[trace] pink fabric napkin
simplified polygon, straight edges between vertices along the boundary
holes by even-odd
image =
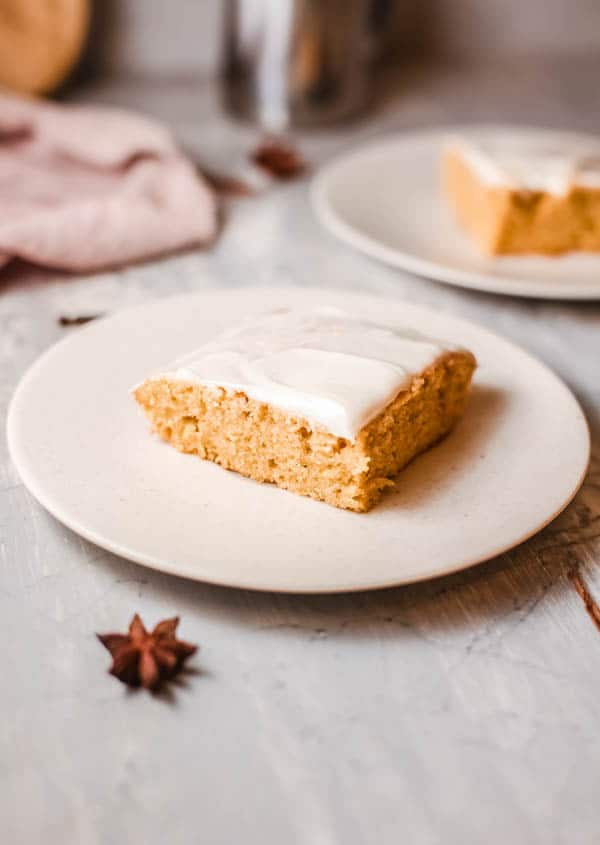
[[[217,234],[215,197],[190,163],[183,157],[167,129],[150,119],[115,109],[57,105],[42,101],[20,99],[2,94],[0,98],[0,267],[14,256],[55,268],[82,271],[104,268],[207,242]]]

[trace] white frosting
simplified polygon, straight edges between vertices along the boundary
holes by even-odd
[[[564,195],[573,185],[600,189],[600,139],[588,138],[570,138],[566,135],[564,141],[558,141],[556,135],[550,135],[546,142],[540,134],[525,136],[518,132],[514,134],[500,132],[493,134],[467,136],[451,139],[449,146],[457,151],[467,162],[482,182],[491,187],[507,187],[519,190],[543,191],[555,195]]]
[[[333,308],[320,307],[310,312],[282,311],[268,314],[227,332],[156,374],[155,379],[163,377],[222,388],[229,392],[241,391],[251,398],[271,405],[308,420],[314,426],[341,437],[353,440],[362,427],[374,418],[402,389],[406,388],[414,376],[433,363],[449,348],[438,341],[397,326],[374,323]]]

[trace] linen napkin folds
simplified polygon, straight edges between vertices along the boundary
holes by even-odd
[[[153,120],[113,108],[66,106],[0,94],[0,267],[15,256],[40,265],[72,271],[89,271],[128,263],[186,247],[208,243],[216,236],[217,224],[215,197],[189,161],[180,153],[169,131]]]

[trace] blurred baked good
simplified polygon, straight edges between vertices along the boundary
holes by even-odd
[[[86,41],[90,18],[90,0],[0,0],[0,85],[12,90],[27,93],[47,93],[58,87],[66,78],[77,63]]]

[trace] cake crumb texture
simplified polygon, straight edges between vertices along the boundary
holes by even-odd
[[[468,351],[451,351],[410,381],[409,387],[398,394],[377,417],[361,429],[354,441],[314,428],[304,419],[248,397],[242,392],[230,393],[221,388],[161,377],[146,380],[134,392],[135,398],[144,410],[155,432],[180,451],[194,454],[260,482],[272,483],[287,490],[357,512],[369,511],[387,488],[393,487],[398,473],[410,460],[436,442],[449,431],[463,412],[475,363],[473,356]]]

